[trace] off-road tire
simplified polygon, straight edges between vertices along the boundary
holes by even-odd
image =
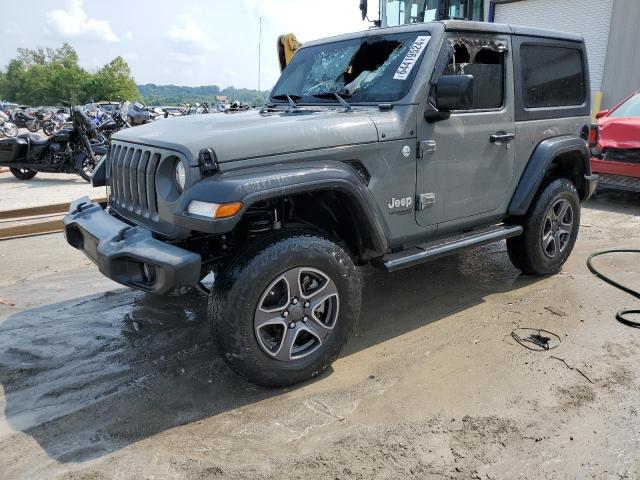
[[[36,176],[37,172],[37,171],[29,169],[22,169],[18,168],[10,167],[10,171],[14,176],[15,177],[21,180],[29,180]]]
[[[311,378],[326,370],[338,356],[342,348],[354,331],[360,313],[361,301],[361,289],[360,278],[351,258],[342,248],[326,238],[313,233],[301,231],[283,231],[258,241],[236,256],[217,277],[208,305],[208,318],[222,358],[233,370],[259,385],[271,387],[282,387],[292,385]],[[264,296],[273,281],[286,272],[298,267],[309,267],[321,270],[327,274],[333,282],[339,295],[339,307],[335,324],[330,336],[315,350],[303,358],[281,361],[265,353],[258,340],[254,325],[254,317],[260,302],[264,301]]]
[[[569,179],[559,178],[543,184],[532,204],[527,215],[516,220],[525,228],[523,234],[507,239],[508,254],[514,266],[526,274],[533,275],[551,275],[559,272],[571,253],[577,238],[580,222],[580,201],[576,187]],[[543,248],[543,231],[548,213],[552,207],[562,201],[566,201],[572,210],[572,230],[565,243],[564,249],[553,258],[546,254]]]

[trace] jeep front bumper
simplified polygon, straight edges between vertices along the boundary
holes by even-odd
[[[97,265],[101,273],[119,283],[137,289],[158,294],[164,293],[175,287],[193,286],[199,281],[201,270],[201,259],[200,255],[154,238],[150,230],[137,226],[132,226],[107,213],[98,203],[92,202],[86,196],[73,202],[68,213],[63,219],[65,238],[70,245],[80,250]]]

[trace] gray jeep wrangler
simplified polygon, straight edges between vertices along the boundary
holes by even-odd
[[[473,22],[445,21],[366,31],[307,43],[297,53],[276,84],[266,105],[259,111],[229,115],[213,114],[163,120],[119,132],[112,138],[108,154],[94,176],[94,184],[108,186],[107,209],[84,198],[73,203],[64,221],[66,240],[93,260],[104,275],[126,286],[157,294],[198,285],[208,294],[208,314],[223,358],[233,369],[260,385],[285,386],[313,377],[331,365],[354,330],[361,308],[361,285],[356,265],[371,264],[391,272],[470,248],[506,239],[511,262],[526,275],[549,275],[559,271],[572,250],[578,234],[581,204],[594,190],[597,178],[591,174],[586,137],[590,121],[590,94],[585,46],[581,37],[521,27]]]

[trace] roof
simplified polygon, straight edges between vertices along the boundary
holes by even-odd
[[[444,20],[443,23],[446,31],[479,31],[493,33],[511,34],[538,37],[550,38],[580,42],[584,40],[582,36],[570,33],[553,30],[542,29],[519,25],[511,25],[495,23],[466,21],[458,20]]]
[[[518,35],[558,39],[579,42],[583,42],[582,36],[564,32],[534,28],[525,26],[483,22],[478,22],[459,20],[445,20],[436,22],[415,23],[401,26],[379,28],[373,27],[368,30],[344,34],[337,36],[310,41],[303,44],[302,48],[338,41],[348,40],[382,34],[391,34],[412,31],[422,32],[427,31],[435,32],[444,30],[451,31],[462,31]]]

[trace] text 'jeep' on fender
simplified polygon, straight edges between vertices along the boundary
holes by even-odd
[[[107,209],[85,198],[75,201],[64,221],[67,242],[84,252],[104,274],[123,285],[158,294],[198,284],[209,296],[209,315],[222,356],[232,368],[260,385],[287,386],[314,376],[330,365],[354,330],[361,308],[361,285],[356,265],[371,263],[390,272],[468,248],[506,239],[511,262],[526,274],[548,275],[559,271],[570,254],[578,233],[581,203],[593,193],[597,180],[591,173],[586,138],[590,121],[590,98],[586,50],[581,37],[521,27],[471,22],[444,21],[368,31],[307,43],[296,54],[273,89],[267,104],[259,111],[230,115],[206,115],[169,119],[114,134],[107,155],[94,176],[94,184],[108,186]]]

